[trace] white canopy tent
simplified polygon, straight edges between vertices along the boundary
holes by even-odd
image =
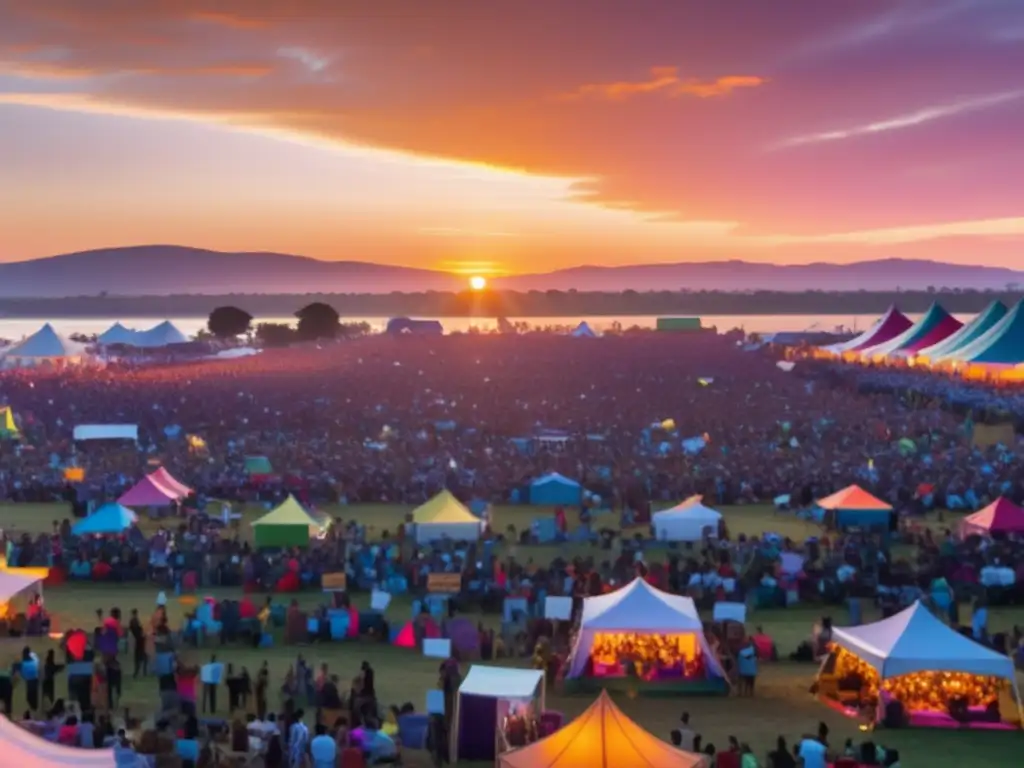
[[[579,338],[596,338],[599,336],[586,321],[582,321],[570,334],[572,337]]]
[[[574,678],[582,675],[593,646],[596,635],[600,633],[627,633],[667,635],[693,634],[702,652],[707,670],[715,676],[723,676],[715,655],[711,652],[704,635],[703,623],[691,598],[661,591],[650,585],[643,579],[638,578],[615,592],[584,599],[579,631],[572,653],[567,677]]]
[[[546,707],[545,674],[543,670],[522,669],[477,665],[473,665],[460,685],[454,711],[455,732],[453,764],[458,762],[460,747],[470,740],[477,748],[483,746],[484,734],[478,732],[471,735],[462,733],[463,727],[479,729],[481,723],[477,720],[481,713],[478,708],[481,699],[490,700],[495,709],[494,714],[495,731],[494,736],[496,747],[503,718],[513,707],[530,705],[536,703],[538,716]],[[475,697],[473,723],[469,722],[469,708],[464,706],[464,697]],[[463,747],[463,757],[469,759],[478,758]]]
[[[13,723],[5,717],[0,716],[0,751],[3,755],[3,763],[20,768],[61,768],[74,766],[78,768],[115,768],[116,764],[113,749],[85,749],[69,747],[48,741]]]
[[[130,345],[134,344],[135,339],[138,335],[138,331],[126,327],[119,322],[115,322],[110,328],[97,337],[97,343],[105,345],[121,344]]]
[[[8,603],[13,599],[22,593],[32,588],[37,586],[41,589],[42,579],[38,577],[26,576],[8,571],[0,571],[0,612],[4,612]]]
[[[0,355],[0,366],[8,368],[31,367],[39,365],[49,365],[64,366],[79,365],[89,360],[85,345],[70,341],[58,333],[48,322],[40,330],[8,348]]]
[[[177,328],[171,321],[167,320],[146,331],[136,333],[131,344],[137,347],[148,348],[154,348],[167,346],[173,344],[188,343],[188,337]]]
[[[722,519],[722,514],[704,505],[699,497],[693,497],[671,508],[656,513],[651,517],[656,539],[663,541],[680,541],[689,542],[702,540],[706,529],[710,528],[711,535],[717,537],[719,524]]]

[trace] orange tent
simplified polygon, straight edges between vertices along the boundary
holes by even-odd
[[[576,719],[552,735],[530,745],[501,755],[499,759],[499,768],[574,768],[581,766],[628,768],[646,768],[650,766],[661,768],[696,768],[705,764],[703,756],[679,750],[650,734],[622,713],[604,690],[597,700]]]
[[[851,485],[823,499],[817,501],[818,507],[827,511],[846,510],[892,511],[892,506],[869,493],[856,485]]]

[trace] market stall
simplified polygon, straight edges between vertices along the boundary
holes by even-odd
[[[675,748],[646,731],[626,716],[614,703],[606,692],[602,691],[596,701],[577,718],[551,735],[528,746],[502,754],[499,758],[499,768],[576,768],[580,766],[656,766],[660,768],[695,768],[705,765],[704,756],[685,752]]]
[[[537,735],[537,722],[545,707],[545,679],[543,671],[476,665],[472,665],[459,689],[454,712],[455,732],[453,762],[493,761],[496,756],[521,740],[525,743],[535,740]]]
[[[719,512],[704,505],[701,498],[697,496],[686,500],[677,505],[653,514],[652,521],[656,538],[660,541],[674,541],[693,542],[702,541],[706,535],[717,537],[722,516]]]
[[[918,601],[900,613],[872,624],[849,628],[833,628],[831,651],[820,669],[816,685],[817,694],[823,700],[846,714],[871,719],[894,719],[914,726],[999,728],[1003,723],[1000,701],[1002,693],[1011,691],[1020,717],[1020,699],[1012,659],[983,646],[945,624]]]
[[[257,548],[280,547],[307,547],[311,536],[317,536],[324,528],[323,524],[306,511],[293,495],[289,495],[285,501],[262,517],[252,523],[254,530],[254,543]]]
[[[605,689],[652,693],[727,693],[728,685],[719,661],[710,649],[704,634],[703,624],[692,599],[660,591],[641,579],[636,580],[612,593],[585,599],[568,666],[565,683],[566,691],[595,691]]]
[[[475,541],[479,539],[484,525],[472,512],[447,490],[443,491],[413,511],[413,521],[416,527],[416,541],[421,544],[446,538],[455,541]]]

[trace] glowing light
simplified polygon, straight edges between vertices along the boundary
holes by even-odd
[[[478,275],[470,277],[469,282],[470,288],[475,291],[480,291],[486,288],[487,284],[487,281],[485,277]]]

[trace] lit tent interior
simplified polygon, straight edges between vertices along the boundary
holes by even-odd
[[[704,765],[704,757],[677,749],[649,733],[626,716],[614,703],[606,692],[602,691],[596,701],[574,720],[546,738],[522,748],[502,754],[499,758],[499,768],[576,768],[580,766],[602,766],[628,768],[634,766],[665,768],[696,768]]]
[[[966,721],[952,716],[956,700],[963,702],[962,716],[989,728],[1001,725],[997,707],[1002,689],[1011,688],[1020,715],[1020,699],[1013,662],[1009,657],[985,647],[948,626],[918,601],[902,612],[872,624],[847,628],[833,628],[833,646],[819,673],[817,687],[819,697],[852,715],[868,707],[894,700],[901,704],[912,725],[945,727]]]
[[[704,633],[703,623],[691,598],[663,592],[638,578],[614,592],[594,597],[585,598],[565,680],[565,691],[624,690],[630,692],[649,692],[727,693],[728,684],[717,659],[708,646]],[[637,660],[627,666],[621,662],[625,645]]]
[[[493,761],[504,749],[503,739],[508,718],[529,715],[539,716],[545,709],[545,676],[542,670],[519,669],[473,664],[460,686],[454,712],[456,754],[452,756],[452,762],[467,761]]]

